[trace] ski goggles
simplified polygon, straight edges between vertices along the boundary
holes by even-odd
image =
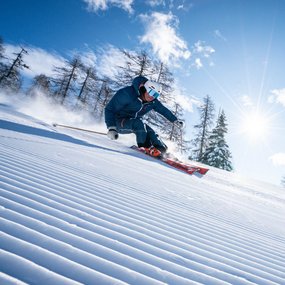
[[[153,97],[153,98],[157,99],[160,95],[156,90],[151,88],[147,88],[146,91],[148,92],[149,96]]]

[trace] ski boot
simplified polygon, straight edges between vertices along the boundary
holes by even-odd
[[[156,157],[160,157],[162,155],[161,151],[156,148],[152,146],[148,148],[144,148],[145,153],[151,156]]]

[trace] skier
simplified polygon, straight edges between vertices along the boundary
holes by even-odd
[[[137,144],[139,148],[144,148],[147,153],[153,156],[159,156],[163,154],[167,151],[167,147],[151,127],[142,121],[142,117],[149,111],[154,110],[162,115],[171,122],[173,122],[178,128],[183,128],[184,122],[179,120],[173,113],[158,100],[161,92],[161,87],[159,83],[148,80],[145,76],[139,76],[133,79],[132,85],[123,88],[117,91],[105,108],[105,122],[108,129],[107,135],[110,139],[114,140],[118,139],[119,133],[124,134],[135,133]]]

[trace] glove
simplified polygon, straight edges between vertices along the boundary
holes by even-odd
[[[119,135],[115,127],[109,127],[107,134],[108,137],[112,140],[117,140],[119,136]]]
[[[176,120],[174,123],[176,127],[177,127],[182,130],[183,128],[184,130],[185,125],[184,121],[180,120]]]

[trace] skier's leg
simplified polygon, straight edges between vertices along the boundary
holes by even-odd
[[[145,125],[142,121],[141,119],[133,119],[132,122],[133,131],[136,135],[136,138],[138,147],[150,147],[151,145],[150,141],[147,138],[147,131]]]
[[[145,125],[147,132],[147,140],[149,140],[151,144],[152,145],[163,153],[165,153],[167,151],[167,147],[166,145],[159,137],[151,127],[147,125]]]
[[[123,119],[117,122],[117,129],[119,133],[124,134],[135,133],[137,142],[138,147],[150,147],[151,143],[147,141],[147,131],[145,127],[145,125],[140,118],[135,118],[137,119]]]

